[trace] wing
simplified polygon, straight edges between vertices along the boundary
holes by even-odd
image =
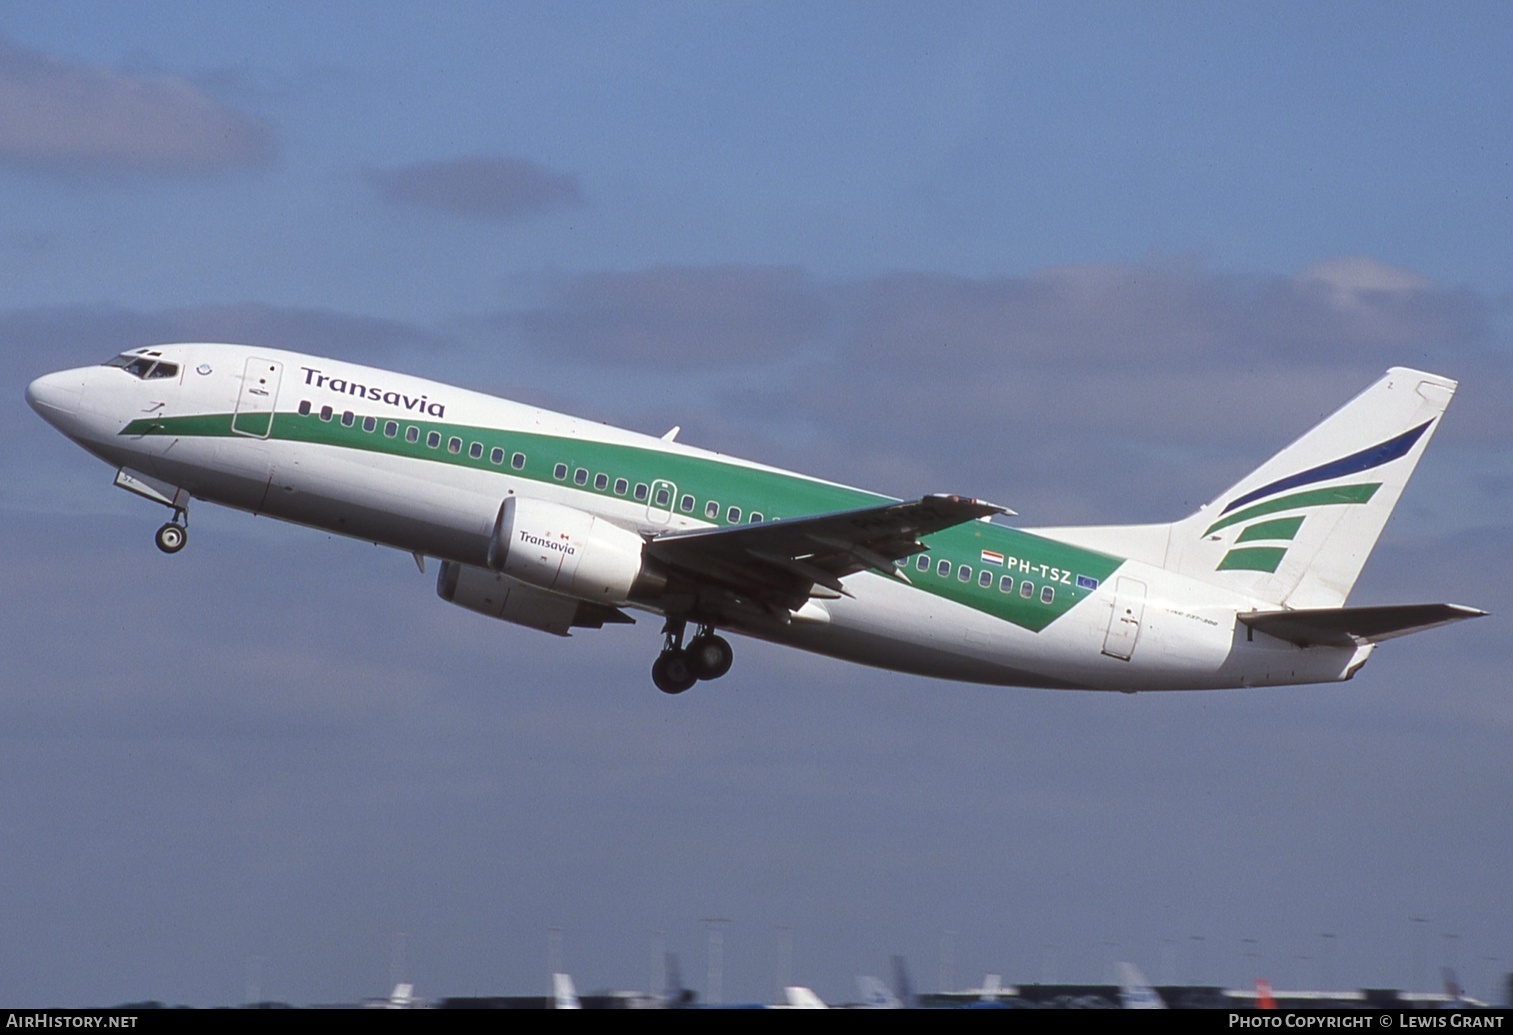
[[[1012,512],[1003,507],[957,496],[933,495],[914,500],[814,516],[733,527],[668,533],[649,541],[646,551],[684,581],[697,600],[689,609],[719,613],[756,609],[783,620],[813,597],[831,599],[850,594],[841,580],[862,570],[873,570],[909,581],[895,562],[927,548],[918,540],[935,532],[979,518]]]

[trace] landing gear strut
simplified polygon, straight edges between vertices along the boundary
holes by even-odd
[[[187,541],[187,517],[183,510],[175,511],[173,519],[159,528],[155,534],[155,545],[163,552],[167,554],[174,554],[183,549]]]
[[[733,662],[733,650],[728,642],[716,634],[711,626],[702,624],[686,649],[681,646],[686,624],[683,620],[669,618],[664,628],[664,646],[652,668],[653,680],[658,689],[668,694],[679,694],[691,688],[697,681],[717,679],[728,672]]]

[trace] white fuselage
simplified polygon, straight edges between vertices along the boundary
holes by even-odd
[[[28,400],[50,423],[107,464],[221,504],[479,568],[487,566],[490,538],[505,498],[539,499],[590,513],[649,538],[674,530],[711,527],[762,509],[762,519],[799,518],[820,509],[840,510],[885,498],[652,437],[392,372],[278,350],[191,343],[151,349],[157,361],[177,365],[176,376],[144,379],[116,366],[85,367],[40,377],[28,390]],[[904,562],[911,583],[864,570],[845,578],[846,596],[812,601],[789,618],[731,620],[726,628],[861,663],[931,676],[996,684],[1117,690],[1191,689],[1327,681],[1349,677],[1371,648],[1303,648],[1247,629],[1235,617],[1264,603],[1149,564],[1085,551],[994,523],[974,522],[927,539],[929,569]],[[684,472],[681,484],[659,475],[659,461]],[[1081,574],[1083,562],[1103,565],[1095,578]],[[621,602],[660,612],[655,601]],[[1007,593],[1003,571],[1020,577]]]

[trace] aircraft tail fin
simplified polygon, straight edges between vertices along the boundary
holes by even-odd
[[[894,990],[905,1008],[913,1009],[918,1005],[906,961],[902,955],[893,955],[891,959],[894,981]]]
[[[1168,525],[1041,529],[1034,532],[1153,564],[1289,608],[1341,608],[1458,385],[1450,378],[1407,368],[1392,368],[1374,384],[1190,517]]]
[[[827,1005],[812,989],[802,986],[785,986],[784,990],[787,1007],[794,1009],[828,1009]]]
[[[875,1009],[901,1009],[904,1005],[902,1001],[881,979],[871,976],[858,976],[857,981],[864,1007]]]
[[[1125,1009],[1165,1009],[1166,1005],[1155,989],[1148,984],[1143,974],[1133,964],[1122,962],[1117,965],[1120,981],[1120,1004]]]
[[[1449,967],[1443,967],[1441,971],[1445,997],[1448,1005],[1455,1008],[1462,1008],[1468,1005],[1465,989],[1460,985],[1455,970]]]
[[[571,976],[565,973],[558,972],[553,974],[554,1004],[555,1009],[581,1009],[581,1002],[576,992],[575,986]]]

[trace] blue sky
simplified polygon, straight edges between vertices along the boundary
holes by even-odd
[[[773,995],[782,926],[793,929],[794,979],[838,1000],[901,951],[928,987],[949,930],[956,979],[1109,979],[1115,958],[1134,959],[1154,978],[1374,985],[1428,982],[1445,959],[1481,994],[1512,964],[1506,642],[1508,507],[1513,475],[1509,318],[1513,16],[1500,4],[807,5],[119,4],[23,4],[0,15],[0,336],[6,351],[5,549],[0,794],[14,847],[5,867],[0,1002],[17,1005],[238,1001],[255,956],[264,995],[296,1002],[347,1000],[385,990],[395,932],[406,931],[406,969],[425,995],[546,991],[546,932],[558,925],[579,988],[646,987],[662,940],[703,986],[704,916],[726,916],[726,994]],[[902,495],[951,490],[1007,503],[1033,524],[1170,519],[1205,500],[1395,364],[1460,377],[1463,386],[1352,601],[1458,600],[1495,617],[1388,645],[1343,687],[1131,698],[976,688],[876,673],[743,641],[728,679],[673,701],[651,690],[652,624],[556,639],[447,608],[406,556],[208,507],[196,509],[191,549],[169,561],[150,547],[157,515],[26,410],[20,393],[30,377],[162,340],[243,340],[390,366],[628,426]]]

